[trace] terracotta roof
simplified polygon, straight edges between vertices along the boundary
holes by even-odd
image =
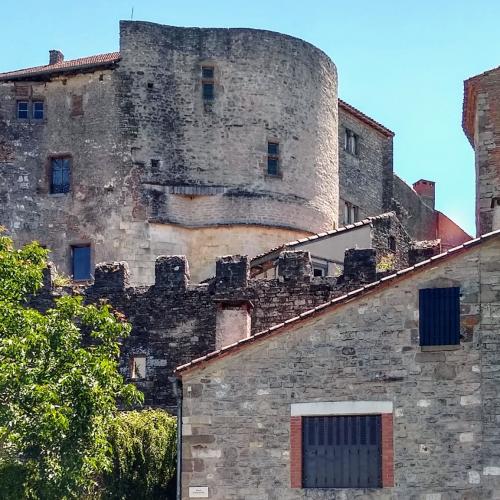
[[[415,272],[422,270],[431,265],[442,263],[448,259],[484,242],[485,241],[500,236],[500,229],[465,243],[448,251],[393,274],[385,277],[323,304],[301,314],[284,322],[278,324],[261,332],[220,349],[176,368],[175,372],[179,377],[184,372],[194,369],[198,369],[208,363],[237,352],[243,348],[256,342],[286,331],[288,327],[297,325],[302,321],[311,318],[352,300],[360,298],[387,285],[392,285],[407,277]]]
[[[392,131],[354,107],[342,100],[338,98],[338,103],[339,107],[350,113],[357,118],[376,129],[384,135],[388,137],[392,137],[396,134]]]
[[[462,114],[462,128],[471,145],[474,147],[474,126],[475,106],[477,85],[482,78],[496,71],[500,70],[500,66],[486,71],[480,74],[470,78],[464,81],[463,113]]]
[[[105,66],[119,61],[121,57],[119,52],[114,52],[110,53],[100,54],[82,58],[64,61],[58,63],[22,69],[10,72],[0,73],[0,80],[9,80],[23,78],[30,76],[44,75],[54,73],[61,73],[69,71],[80,70],[96,67]]]
[[[372,223],[372,221],[395,216],[395,212],[388,212],[374,216],[369,217],[355,223],[340,227],[332,230],[311,235],[311,236],[285,243],[256,256],[251,261],[251,266],[259,265],[260,263],[268,260],[272,255],[285,249],[292,248],[298,245],[318,240],[334,235],[346,232]]]

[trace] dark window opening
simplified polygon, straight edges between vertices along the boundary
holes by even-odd
[[[205,100],[209,100],[209,101],[214,99],[214,84],[212,83],[208,83],[204,82],[203,85],[203,99]]]
[[[34,120],[35,119],[40,120],[44,118],[44,102],[42,101],[33,101],[33,107],[32,111]]]
[[[450,287],[445,288],[419,289],[419,322],[420,346],[452,345],[456,345],[460,344],[460,287]]]
[[[156,159],[151,159],[151,167],[153,171],[158,171],[160,167],[160,160]]]
[[[344,149],[351,154],[357,156],[359,147],[359,136],[349,129],[345,129],[344,138]]]
[[[325,272],[323,268],[314,267],[313,270],[313,276],[316,277],[321,277],[325,276]]]
[[[279,143],[275,142],[268,142],[267,168],[267,174],[273,176],[278,176],[280,172],[280,158]]]
[[[393,236],[389,236],[388,241],[388,246],[390,251],[395,252],[396,250],[396,238]]]
[[[214,67],[210,66],[202,66],[202,78],[205,79],[214,79]]]
[[[147,84],[147,88],[149,89],[153,89],[154,86],[152,82],[148,82]]]
[[[52,158],[51,161],[50,184],[50,193],[55,194],[64,193],[68,193],[70,190],[70,175],[71,163],[70,158]]]
[[[91,260],[90,245],[84,245],[80,246],[72,246],[72,274],[74,280],[86,280],[91,278]]]
[[[304,488],[382,488],[382,474],[381,415],[349,415],[344,416],[303,417],[303,434],[302,438],[303,448],[303,475],[302,482]]]
[[[29,106],[29,102],[27,101],[18,101],[17,104],[17,118],[20,119],[28,119],[29,115],[28,113]]]

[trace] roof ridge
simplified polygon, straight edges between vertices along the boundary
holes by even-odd
[[[317,312],[348,301],[348,300],[362,296],[365,291],[376,288],[382,284],[394,280],[410,273],[415,270],[420,269],[459,252],[473,247],[489,239],[500,235],[500,229],[468,241],[447,251],[380,279],[324,303],[287,320],[241,340],[201,357],[179,366],[175,369],[175,373],[178,374],[211,359],[219,357],[228,354],[237,347],[249,344],[274,332],[292,324],[314,316]]]

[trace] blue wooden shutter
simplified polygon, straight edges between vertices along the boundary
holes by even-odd
[[[91,278],[91,263],[90,246],[81,246],[72,248],[73,274],[73,279],[78,280],[82,280]]]
[[[449,288],[443,288],[423,289],[419,290],[419,319],[420,341],[420,346],[445,345],[455,345],[460,343],[460,287],[451,287]]]

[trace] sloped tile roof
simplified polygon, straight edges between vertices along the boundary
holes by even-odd
[[[351,105],[340,99],[338,99],[338,103],[339,107],[343,109],[362,121],[371,126],[380,132],[384,135],[388,137],[394,137],[395,133],[381,124]]]
[[[63,73],[69,71],[81,70],[96,67],[105,66],[119,61],[121,56],[119,52],[112,52],[85,57],[41,66],[32,67],[4,73],[0,73],[0,81],[10,80],[23,78],[31,76],[35,76],[54,73]]]

